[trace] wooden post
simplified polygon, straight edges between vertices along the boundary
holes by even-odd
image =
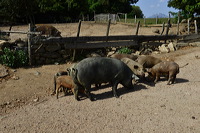
[[[135,14],[135,24],[137,22],[137,18]]]
[[[105,38],[108,38],[110,27],[111,19],[109,19],[107,29],[106,36],[107,37]],[[106,40],[107,43],[107,39]]]
[[[31,40],[32,34],[28,33],[27,32],[28,43],[28,51],[29,63],[30,67],[32,65],[32,61],[31,52]],[[29,26],[29,31],[28,32],[31,32],[31,28],[32,30],[31,25],[30,22],[28,26]]]
[[[166,35],[168,35],[170,24],[170,19],[169,19],[167,24]]]
[[[190,19],[187,20],[188,26],[188,34],[190,34]]]
[[[195,34],[198,34],[197,23],[196,19],[195,21],[194,19],[195,30]]]
[[[140,21],[138,21],[136,29],[136,35],[138,35],[139,28],[140,24]]]
[[[81,22],[81,20],[79,20],[79,22],[77,34],[77,41],[80,34]],[[73,56],[72,61],[76,60],[75,59],[76,53],[76,49],[74,49],[73,52]],[[76,45],[76,42],[75,43]]]
[[[170,19],[169,19],[167,24],[166,35],[167,36],[169,32],[170,23]],[[166,39],[165,42],[166,44]]]
[[[177,28],[177,35],[179,35],[179,29],[180,17],[180,13],[179,11],[178,15]]]
[[[125,13],[125,23],[127,23],[127,13]]]
[[[146,19],[144,15],[144,25],[146,25]]]
[[[161,36],[164,32],[165,28],[165,22],[163,22]]]

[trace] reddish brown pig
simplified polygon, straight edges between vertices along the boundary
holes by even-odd
[[[139,77],[144,77],[145,76],[145,72],[143,66],[137,62],[132,60],[133,59],[127,58],[122,58],[121,61],[125,63],[133,72],[133,73]]]
[[[148,55],[141,55],[140,57],[139,55],[136,61],[142,65],[143,65],[144,68],[151,68],[158,63],[160,63],[162,60],[152,56]]]
[[[57,78],[55,82],[56,97],[58,100],[58,94],[61,88],[61,87],[66,88],[71,91],[72,91],[74,95],[74,89],[76,85],[73,80],[71,76],[65,75],[63,75],[58,77]],[[83,89],[79,89],[81,93],[84,93],[84,90]]]
[[[173,84],[176,78],[176,76],[179,72],[179,65],[176,63],[172,61],[163,61],[165,62],[161,62],[155,65],[151,68],[148,71],[148,72],[150,76],[151,77],[153,78],[155,83],[159,80],[161,75],[167,75],[168,79],[167,85],[168,83],[168,85]]]
[[[121,60],[123,58],[127,58],[131,59],[135,61],[138,57],[138,55],[126,54],[120,54],[119,53],[111,55],[112,58],[115,58]]]
[[[50,25],[37,25],[37,28],[36,26],[35,31],[40,32],[41,32],[42,35],[52,36],[57,37],[61,37],[61,32],[57,30],[54,26]]]

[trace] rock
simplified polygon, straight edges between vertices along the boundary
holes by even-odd
[[[37,98],[32,101],[37,102],[39,101],[39,98]]]
[[[175,48],[173,43],[171,41],[168,45],[168,47],[170,51],[171,53],[171,51],[175,51]]]
[[[57,44],[48,45],[44,48],[49,52],[53,52],[56,51],[61,50],[61,48],[60,44],[56,43]]]
[[[8,75],[8,70],[2,65],[0,65],[0,78],[2,78]]]
[[[42,74],[41,73],[37,71],[33,73],[35,74],[34,75],[38,76],[38,75]]]
[[[169,48],[165,45],[167,44],[164,44],[158,47],[160,52],[163,53],[168,53],[170,51]]]
[[[110,51],[109,53],[108,51],[107,57],[109,57],[115,53],[115,51]]]
[[[136,51],[135,54],[136,55],[140,55],[142,53],[140,51]]]
[[[15,75],[14,74],[11,78],[15,80],[19,80],[19,77]]]
[[[193,43],[189,43],[189,46],[200,47],[200,42],[191,42]]]

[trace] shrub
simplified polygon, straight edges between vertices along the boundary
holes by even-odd
[[[127,47],[124,47],[120,49],[119,48],[118,53],[124,54],[128,54],[132,53],[132,50]]]
[[[21,50],[11,50],[8,48],[4,48],[3,53],[4,54],[0,56],[1,65],[2,64],[3,64],[9,67],[13,67],[14,68],[26,66],[28,65],[28,57],[27,53]]]

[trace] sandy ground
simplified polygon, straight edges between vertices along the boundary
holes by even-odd
[[[155,85],[152,83],[146,82],[138,83],[133,90],[128,90],[120,85],[118,87],[120,98],[114,98],[110,86],[105,85],[99,89],[93,88],[91,93],[95,94],[96,101],[92,102],[87,98],[83,97],[81,101],[76,101],[73,95],[65,96],[61,93],[58,101],[55,96],[51,96],[50,94],[53,87],[53,76],[57,71],[66,69],[71,64],[49,65],[27,68],[23,68],[15,69],[16,71],[10,69],[11,73],[20,78],[17,80],[11,79],[1,80],[0,87],[0,132],[4,133],[17,132],[39,132],[37,133],[44,132],[84,132],[88,133],[101,132],[105,133],[136,132],[154,132],[158,133],[165,132],[195,133],[200,132],[200,96],[200,81],[198,77],[200,76],[200,71],[199,67],[200,63],[200,59],[195,58],[196,55],[200,56],[200,48],[189,48],[172,52],[167,54],[157,55],[157,57],[166,57],[174,59],[181,67],[188,62],[190,64],[180,69],[180,72],[177,76],[176,84],[170,85],[166,85],[167,83],[166,79],[163,79]],[[76,36],[76,27],[72,23],[71,26],[66,24],[67,27],[75,29],[73,33],[72,29],[62,34],[68,36]],[[118,33],[121,35],[131,33],[130,26],[118,25],[124,32]],[[100,36],[101,31],[95,31],[92,27],[93,31],[88,31],[88,35],[93,35],[98,32]],[[91,29],[89,27],[85,29]],[[150,33],[150,30],[146,31]]]

